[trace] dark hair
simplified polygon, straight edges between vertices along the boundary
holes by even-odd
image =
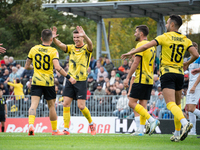
[[[149,28],[145,25],[140,25],[135,28],[137,29],[138,27],[139,31],[143,32],[144,36],[147,36],[149,33]]]
[[[16,83],[20,83],[20,79],[16,79]]]
[[[198,47],[198,44],[196,42],[192,42],[192,43],[194,47]]]
[[[52,37],[52,31],[48,29],[44,29],[41,34],[42,40],[45,42],[49,42]]]
[[[79,33],[77,29],[76,29],[72,32],[76,34]]]
[[[174,22],[176,28],[179,29],[182,24],[182,18],[178,15],[172,15],[168,18],[170,18],[172,22]]]

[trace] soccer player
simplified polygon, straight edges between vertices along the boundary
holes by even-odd
[[[49,110],[49,115],[51,123],[52,129],[52,135],[64,135],[64,133],[59,131],[57,128],[57,116],[55,108],[55,104],[56,96],[54,81],[53,69],[53,65],[57,71],[62,75],[69,79],[69,80],[73,85],[76,81],[73,78],[68,75],[60,65],[58,60],[59,58],[58,51],[54,48],[50,46],[52,43],[53,39],[52,35],[52,31],[48,29],[44,29],[41,34],[41,36],[42,44],[32,47],[28,55],[25,66],[25,69],[30,70],[30,69],[34,69],[34,73],[32,78],[31,95],[31,106],[29,110],[29,131],[28,135],[34,135],[34,123],[36,114],[36,110],[42,95],[43,93],[45,100],[46,98]],[[33,63],[33,66],[30,64]]]
[[[5,53],[6,51],[6,49],[2,47],[1,46],[2,45],[4,44],[0,44],[0,48],[0,53]]]
[[[166,26],[167,32],[157,37],[150,42],[134,50],[121,56],[122,59],[129,57],[136,53],[144,51],[152,46],[161,45],[162,47],[160,58],[160,73],[161,87],[165,101],[167,105],[167,108],[171,111],[174,116],[175,124],[175,136],[170,140],[175,141],[183,140],[187,137],[188,133],[193,126],[190,122],[187,121],[182,112],[180,103],[184,77],[184,73],[183,68],[186,68],[194,61],[200,56],[193,46],[191,41],[184,35],[178,32],[178,30],[182,24],[182,18],[177,15],[171,15],[168,20]],[[191,54],[191,58],[187,62],[183,63],[183,57],[187,49]],[[183,125],[182,133],[180,136],[181,124]]]
[[[7,107],[6,100],[1,96],[3,96],[3,92],[1,88],[0,91],[0,117],[1,127],[1,131],[4,132],[5,121],[7,117]]]
[[[155,129],[160,123],[159,121],[150,116],[146,109],[147,105],[147,100],[151,99],[150,98],[152,88],[153,84],[153,68],[155,57],[155,47],[150,47],[147,51],[138,53],[135,56],[134,61],[128,74],[124,82],[124,86],[128,88],[128,83],[131,76],[135,71],[135,76],[134,82],[132,85],[129,98],[129,106],[135,110],[140,116],[140,124],[139,131],[134,132],[132,135],[137,136],[141,136],[145,134],[143,133],[146,121],[146,118],[150,123],[150,129],[149,136],[153,133]],[[145,44],[148,43],[147,38],[149,31],[148,27],[145,25],[141,25],[136,27],[135,34],[133,35],[137,38],[135,40],[140,42],[136,45],[136,48],[140,47]],[[137,102],[139,99],[139,105]],[[137,118],[139,115],[136,115]]]
[[[66,135],[70,135],[69,129],[70,115],[70,107],[72,100],[77,100],[78,107],[84,116],[85,116],[89,123],[89,126],[91,130],[91,134],[94,135],[96,134],[96,125],[92,120],[90,112],[86,106],[85,107],[87,88],[87,76],[88,76],[87,72],[90,62],[92,52],[93,48],[92,42],[88,36],[85,33],[81,26],[77,26],[75,31],[74,29],[73,34],[73,40],[75,44],[72,44],[66,45],[57,39],[55,38],[59,35],[56,34],[58,28],[54,27],[53,28],[53,41],[58,47],[64,51],[64,52],[69,54],[69,67],[68,74],[74,78],[77,82],[73,85],[67,80],[65,85],[65,89],[63,91],[63,97],[64,101],[63,106],[64,131],[63,131]],[[83,40],[85,40],[87,44],[85,44]]]
[[[192,124],[193,124],[193,128],[190,130],[192,131],[187,134],[192,135],[196,135],[196,115],[199,119],[200,117],[200,110],[196,109],[196,105],[198,104],[198,101],[200,97],[199,92],[200,94],[200,83],[199,85],[200,78],[200,74],[198,73],[193,75],[192,72],[195,69],[199,69],[200,67],[200,56],[196,61],[189,65],[188,70],[189,68],[189,85],[187,93],[186,102],[189,113],[189,119]],[[198,50],[198,46],[197,43],[193,42],[193,46]]]

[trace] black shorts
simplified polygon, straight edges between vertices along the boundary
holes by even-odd
[[[31,96],[37,96],[42,97],[40,96],[44,95],[44,99],[49,100],[55,99],[56,97],[55,86],[51,86],[51,87],[44,86],[32,85],[31,88]]]
[[[0,112],[0,122],[5,122],[5,113],[4,112]]]
[[[72,83],[68,80],[66,80],[65,88],[64,88],[63,92],[63,96],[65,96],[75,99],[73,100],[82,99],[86,100],[87,90],[87,81],[78,81],[74,84],[70,84]]]
[[[141,100],[150,100],[151,93],[153,85],[143,84],[137,83],[133,83],[132,86],[130,94],[130,97]]]
[[[160,77],[161,85],[161,89],[163,90],[165,88],[173,89],[177,91],[181,90],[183,88],[184,82],[184,75],[180,74],[172,73],[167,73],[165,74]]]

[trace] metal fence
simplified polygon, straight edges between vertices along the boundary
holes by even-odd
[[[119,100],[120,96],[110,95],[112,96],[105,95],[96,97],[93,95],[89,96],[87,96],[86,105],[90,111],[91,115],[95,117],[100,116],[105,117],[116,116],[113,112],[118,109],[116,108],[118,99]],[[7,99],[8,118],[23,117],[28,117],[28,111],[30,107],[31,104],[31,100],[30,95],[26,95],[24,99],[21,99],[16,101],[14,96],[12,96],[8,95],[4,97]],[[153,108],[153,107],[152,97],[151,99],[148,103],[147,109],[151,115],[155,118],[162,119],[173,119],[173,116],[169,110],[165,109],[161,110],[157,110]],[[37,108],[36,113],[36,117],[48,117],[49,115],[49,111],[47,103],[42,97]],[[62,102],[63,104],[63,99],[61,95],[57,95],[55,106],[56,110],[58,116],[63,116],[63,107]],[[77,101],[73,100],[70,108],[70,112],[71,116],[83,116],[77,105]],[[128,107],[126,111],[120,115],[117,115],[120,118],[134,118],[134,114],[132,109]],[[187,118],[187,114],[185,113],[185,114]],[[154,98],[155,100],[155,95]],[[101,98],[101,103],[100,101]]]

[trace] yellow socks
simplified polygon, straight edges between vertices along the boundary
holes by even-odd
[[[179,120],[175,117],[174,116],[174,120],[175,130],[180,131],[181,129],[181,124]],[[181,110],[181,104],[177,106],[180,108]]]
[[[151,117],[144,107],[139,104],[136,105],[134,110],[139,114],[140,114],[140,118],[142,116],[143,117],[147,119],[147,120]],[[141,122],[141,119],[140,120]],[[141,123],[140,122],[140,124],[141,124]]]
[[[140,115],[140,125],[145,125],[146,123],[146,118]]]
[[[32,125],[30,124],[34,125],[35,117],[34,115],[29,115],[29,125]]]
[[[175,119],[176,117],[179,121],[184,118],[185,118],[183,114],[181,109],[174,103],[176,102],[171,102],[167,103],[167,108],[171,111],[174,116]]]
[[[52,130],[55,131],[57,130],[57,120],[53,121],[51,121]]]
[[[70,118],[70,107],[63,107],[63,114],[64,124],[64,128],[69,128]]]
[[[93,122],[92,121],[91,115],[90,112],[86,106],[83,110],[80,110],[84,116],[85,116],[89,123]]]

